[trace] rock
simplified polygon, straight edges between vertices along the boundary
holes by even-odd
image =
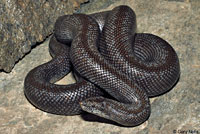
[[[15,63],[20,59],[28,52],[30,51],[33,46],[39,43],[44,41],[46,37],[47,37],[52,33],[54,24],[56,19],[60,16],[64,14],[72,13],[75,9],[79,8],[80,4],[89,0],[65,0],[61,1],[53,0],[50,1],[44,0],[33,1],[29,0],[24,1],[22,0],[1,0],[0,3],[0,70],[3,70],[7,72],[11,71]]]

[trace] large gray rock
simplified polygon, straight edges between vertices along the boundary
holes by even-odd
[[[7,72],[11,71],[15,63],[21,58],[28,52],[30,51],[31,47],[35,45],[40,42],[44,41],[44,39],[52,33],[54,23],[58,16],[69,13],[73,12],[75,8],[78,8],[81,3],[89,1],[87,0],[66,0],[62,1],[58,0],[49,0],[51,1],[44,0],[40,0],[34,1],[28,0],[24,1],[20,0],[1,0],[0,3],[0,70],[3,70]]]
[[[116,6],[123,4],[129,5],[131,7],[135,10],[137,16],[138,32],[152,33],[161,37],[169,42],[176,51],[180,60],[181,70],[181,76],[179,81],[175,87],[169,92],[163,95],[151,99],[151,115],[148,121],[137,127],[131,127],[127,128],[103,122],[89,121],[83,119],[79,116],[62,116],[49,114],[37,109],[30,104],[25,97],[23,91],[23,84],[26,74],[35,67],[51,59],[48,52],[48,41],[39,45],[35,48],[22,60],[18,62],[10,74],[0,72],[0,133],[19,134],[100,134],[187,134],[200,134],[200,61],[200,46],[199,42],[200,36],[200,1],[198,0],[149,0],[123,0],[113,3],[111,1],[109,6],[105,2],[105,7],[99,1],[93,0],[94,2],[82,6],[79,12],[92,12],[111,9]],[[58,84],[66,84],[74,82],[70,75]],[[98,118],[91,118],[94,120],[98,120]],[[94,6],[96,8],[89,9]]]

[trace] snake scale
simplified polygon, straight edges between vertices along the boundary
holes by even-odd
[[[49,45],[50,54],[53,56],[52,60],[35,68],[28,73],[25,79],[24,85],[25,89],[24,91],[27,98],[33,105],[42,110],[51,113],[63,115],[71,115],[80,114],[82,110],[113,121],[125,126],[136,126],[147,120],[150,115],[150,106],[149,97],[160,95],[170,90],[180,76],[180,67],[177,55],[173,48],[164,40],[157,36],[145,33],[135,33],[136,29],[136,16],[133,10],[129,6],[121,5],[110,11],[102,12],[88,15],[82,14],[65,15],[58,18],[55,24],[54,30],[54,34],[51,39]],[[72,69],[77,79],[76,83],[68,85],[58,85],[53,84],[71,71]],[[105,92],[114,98],[113,99],[104,97]]]

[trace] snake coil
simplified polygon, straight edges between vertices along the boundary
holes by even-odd
[[[150,114],[150,106],[149,97],[157,96],[170,90],[179,78],[180,72],[179,60],[175,51],[168,43],[159,37],[151,34],[139,33],[135,34],[136,28],[136,16],[133,10],[127,6],[117,6],[113,10],[89,15],[81,14],[65,15],[58,18],[55,24],[55,30],[49,44],[49,49],[53,59],[50,61],[35,68],[28,73],[25,79],[24,85],[25,89],[24,91],[26,96],[31,103],[40,109],[47,112],[64,115],[70,115],[79,114],[83,110],[88,112],[116,122],[125,126],[135,126],[140,124],[147,120]],[[53,83],[60,79],[71,71],[73,67],[78,77],[76,84],[64,85],[57,85]],[[101,90],[105,91],[110,95],[115,99],[106,98],[102,95],[105,93]]]

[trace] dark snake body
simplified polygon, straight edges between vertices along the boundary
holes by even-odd
[[[25,80],[25,95],[31,103],[40,109],[51,113],[69,115],[79,114],[83,110],[111,120],[126,126],[135,126],[140,124],[147,120],[150,114],[150,110],[149,97],[159,95],[169,90],[175,83],[179,77],[180,71],[178,58],[172,47],[164,40],[154,35],[148,34],[135,34],[136,26],[136,19],[134,11],[126,6],[119,6],[110,11],[90,15],[78,14],[62,16],[57,19],[55,26],[55,33],[50,42],[50,51],[53,56],[52,60],[31,70],[28,74]],[[61,78],[71,70],[71,62],[80,77],[77,83],[69,85],[57,85],[53,83]],[[115,98],[115,100],[104,98],[101,89],[103,89],[108,93]],[[72,43],[70,48],[61,43]]]

